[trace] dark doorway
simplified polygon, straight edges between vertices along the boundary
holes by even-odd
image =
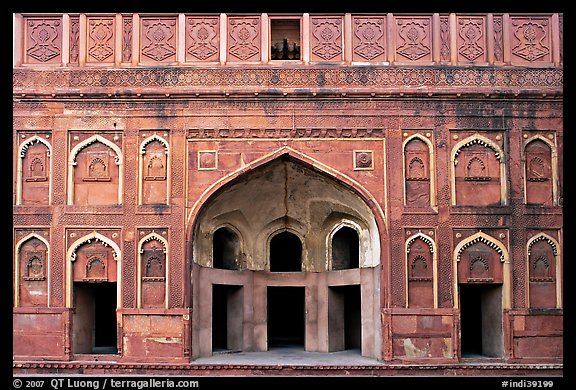
[[[335,270],[359,268],[359,237],[357,231],[349,227],[344,226],[337,231],[333,236],[332,241],[332,269]]]
[[[459,284],[460,298],[461,346],[461,355],[463,358],[486,357],[503,357],[502,310],[502,285],[471,285]]]
[[[344,350],[361,350],[361,344],[362,340],[361,331],[361,294],[360,285],[350,285],[348,286],[337,286],[329,288],[329,306],[328,310],[329,332],[329,352]]]
[[[303,347],[305,338],[305,287],[268,287],[267,291],[268,333],[268,348],[274,347],[293,346]]]
[[[235,232],[228,228],[222,227],[215,231],[213,237],[213,268],[235,270],[240,269],[239,258],[239,239]]]
[[[96,283],[74,282],[74,289],[73,347],[74,353],[81,354],[117,354],[117,349],[116,292],[117,286],[115,282],[100,282]]]
[[[212,348],[213,352],[236,350],[242,350],[243,332],[243,301],[242,286],[230,285],[220,285],[214,284],[212,296]]]
[[[300,239],[295,234],[285,231],[274,236],[270,242],[270,272],[300,272],[302,269],[302,245]]]

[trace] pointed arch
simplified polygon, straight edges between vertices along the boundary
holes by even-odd
[[[334,236],[341,228],[346,227],[353,229],[357,233],[359,242],[358,267],[361,268],[369,262],[371,257],[376,257],[373,251],[372,242],[369,231],[356,222],[349,219],[342,219],[342,220],[334,224],[326,237],[326,254],[327,258],[326,265],[326,269],[330,271],[334,268],[332,263],[333,259],[332,244]]]
[[[119,167],[118,190],[118,204],[122,204],[123,186],[123,172],[122,168],[124,159],[122,151],[118,146],[104,137],[98,134],[96,134],[78,143],[70,152],[68,162],[68,172],[67,205],[73,205],[74,195],[74,168],[76,165],[76,158],[79,152],[88,146],[94,143],[99,142],[105,145],[111,149],[116,153],[115,160],[115,164]]]
[[[409,301],[408,288],[409,287],[408,278],[409,273],[408,266],[408,257],[412,243],[417,239],[421,239],[423,241],[429,246],[429,250],[432,255],[433,293],[433,300],[434,308],[438,308],[438,271],[437,248],[434,240],[430,236],[418,231],[418,233],[412,235],[406,239],[405,248],[405,307],[408,308]]]
[[[34,135],[19,145],[18,150],[17,168],[16,183],[16,205],[22,205],[22,194],[23,166],[23,160],[26,156],[27,150],[32,144],[36,143],[40,143],[44,144],[47,148],[47,155],[50,159],[50,171],[48,195],[48,203],[50,206],[52,199],[52,157],[51,159],[52,151],[52,147],[50,143],[45,139],[37,135]]]
[[[527,203],[527,183],[526,170],[528,162],[526,158],[526,149],[533,141],[539,140],[543,142],[550,148],[551,164],[552,186],[552,206],[558,206],[558,187],[559,183],[558,162],[558,151],[555,143],[540,134],[538,134],[529,138],[524,141],[522,151],[522,155],[524,178],[524,203]]]
[[[543,232],[540,232],[529,239],[526,245],[527,260],[526,261],[527,268],[526,269],[526,277],[529,281],[529,257],[531,254],[531,249],[534,244],[539,241],[546,241],[552,248],[555,262],[556,296],[556,308],[563,308],[562,295],[562,279],[561,248],[558,241],[549,235]],[[528,281],[527,285],[529,289],[530,284]],[[528,292],[527,296],[528,300],[530,296]],[[528,308],[530,304],[528,301]]]
[[[169,263],[169,255],[168,240],[163,237],[155,232],[151,232],[142,238],[138,241],[137,270],[137,307],[142,309],[142,278],[143,274],[142,265],[142,261],[143,245],[147,242],[153,240],[158,240],[162,245],[165,256],[165,302],[165,308],[168,309],[168,300],[169,272],[170,268]]]
[[[294,159],[298,162],[335,180],[349,189],[361,198],[373,212],[378,231],[387,234],[387,227],[383,209],[371,193],[355,180],[324,164],[308,156],[289,147],[285,146],[254,161],[232,172],[210,185],[195,202],[191,208],[187,216],[187,238],[191,239],[195,219],[202,207],[212,195],[227,184],[232,182],[240,176],[261,166],[283,156],[287,156]],[[377,231],[374,237],[378,237]]]
[[[32,232],[23,237],[17,242],[15,246],[14,269],[15,276],[14,279],[14,306],[19,308],[20,302],[20,295],[19,291],[20,287],[20,275],[21,271],[20,266],[20,255],[22,246],[28,241],[33,238],[36,238],[42,242],[47,248],[45,269],[46,273],[48,292],[50,291],[50,274],[49,270],[50,254],[50,246],[49,242],[45,238],[40,235],[36,233]],[[48,301],[47,306],[50,307],[50,293],[48,293]]]
[[[504,206],[508,204],[508,194],[506,172],[505,155],[503,150],[493,141],[478,133],[476,133],[458,142],[453,148],[450,157],[450,170],[451,192],[451,203],[453,206],[457,205],[456,198],[456,173],[455,168],[458,162],[457,158],[463,148],[478,144],[493,150],[495,157],[499,161],[500,171],[500,204]]]
[[[421,134],[417,133],[410,136],[405,139],[402,144],[402,152],[403,166],[404,178],[408,177],[407,176],[406,167],[406,147],[410,141],[417,139],[423,141],[427,145],[428,149],[429,160],[428,163],[429,167],[430,199],[430,206],[436,209],[437,205],[436,194],[435,166],[434,151],[435,149],[433,143],[426,137]],[[406,184],[403,186],[404,204],[406,206]]]
[[[73,263],[76,259],[76,252],[84,243],[89,243],[93,240],[101,241],[103,245],[111,247],[113,251],[113,258],[118,263],[117,268],[117,308],[121,307],[122,298],[121,293],[121,251],[119,246],[114,241],[95,231],[92,232],[76,240],[68,249],[66,255],[66,307],[72,307],[73,268]]]
[[[138,190],[138,204],[143,205],[143,196],[144,188],[143,182],[145,165],[144,162],[144,156],[146,153],[146,146],[152,142],[157,141],[164,146],[165,150],[166,160],[166,204],[170,204],[170,193],[171,183],[170,162],[171,152],[169,143],[165,138],[157,134],[152,134],[142,141],[139,147],[139,167]]]
[[[453,290],[454,308],[459,308],[458,291],[458,262],[460,261],[462,252],[467,248],[478,242],[484,243],[495,250],[500,255],[500,259],[503,264],[503,288],[502,305],[503,309],[507,309],[511,308],[511,274],[509,253],[503,243],[480,230],[480,231],[461,241],[455,248],[453,254]]]

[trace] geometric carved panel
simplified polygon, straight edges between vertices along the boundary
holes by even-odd
[[[396,62],[423,63],[428,63],[432,62],[432,50],[431,17],[424,16],[420,17],[395,17],[395,27],[396,57]]]
[[[249,61],[254,62],[260,61],[260,17],[228,17],[228,40],[227,38],[228,53],[227,62]]]
[[[310,33],[311,61],[343,61],[342,31],[342,17],[310,17]],[[372,33],[368,31],[368,36],[372,38]],[[363,52],[368,53],[368,47]],[[369,42],[365,37],[365,42]]]
[[[219,61],[219,17],[193,17],[187,16],[186,21],[186,61]]]
[[[385,17],[361,17],[353,16],[353,61],[364,61],[379,62],[386,61],[386,30]]]
[[[551,45],[550,17],[516,17],[510,16],[510,23],[511,47],[512,63],[523,64],[551,64],[552,60]]]
[[[87,17],[87,33],[88,37],[87,41],[88,45],[87,52],[87,62],[100,63],[114,63],[114,53],[115,41],[114,37],[115,29],[115,17]]]
[[[177,21],[176,17],[162,17],[164,18],[141,17],[140,34],[141,51],[140,58],[141,63],[168,63],[176,61],[176,49]]]
[[[25,19],[26,38],[25,59],[25,63],[38,64],[54,64],[61,63],[62,45],[62,19],[59,17],[30,17]]]
[[[486,28],[485,17],[460,17],[459,15],[457,26],[457,41],[458,63],[483,63],[487,61],[486,44]]]

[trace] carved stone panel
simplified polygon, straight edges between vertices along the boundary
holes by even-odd
[[[79,42],[80,26],[79,17],[70,17],[70,53],[69,64],[79,64]]]
[[[48,273],[47,254],[48,249],[44,242],[34,236],[21,245],[20,249],[19,268],[20,277],[19,286],[19,295],[20,306],[24,307],[37,306],[47,306],[48,299],[47,280]]]
[[[227,62],[256,62],[260,61],[260,48],[261,44],[260,33],[261,26],[259,17],[228,17],[228,37],[227,41],[228,55]]]
[[[553,206],[553,190],[552,185],[553,181],[552,172],[551,151],[549,146],[544,142],[540,140],[534,140],[525,147],[526,167],[525,177],[526,183],[526,200],[527,204],[537,204],[547,206]]]
[[[114,63],[114,53],[115,41],[114,37],[115,33],[115,18],[111,16],[109,17],[87,17],[87,63]]]
[[[403,63],[428,63],[432,62],[432,40],[431,17],[426,16],[418,17],[395,17],[395,41],[396,61]]]
[[[458,264],[458,279],[459,283],[503,283],[503,267],[501,262],[499,253],[493,248],[482,242],[477,242],[464,249],[461,255]]]
[[[118,204],[119,167],[116,163],[116,153],[106,145],[100,142],[96,142],[87,146],[79,152],[76,158],[76,164],[74,167],[74,205],[107,205]]]
[[[146,145],[141,158],[143,159],[142,164],[142,204],[167,204],[167,186],[168,164],[167,155],[168,151],[164,145],[156,139]]]
[[[62,62],[62,21],[61,17],[30,17],[25,19],[25,32],[26,36],[25,45],[25,62],[33,64],[57,64]]]
[[[556,258],[554,248],[545,240],[540,240],[531,245],[529,252],[528,268],[529,276],[529,291],[530,307],[535,308],[552,308],[556,307]]]
[[[486,37],[486,22],[485,17],[466,17],[462,16],[457,18],[457,39],[458,63],[483,63],[487,62]]]
[[[142,17],[140,28],[140,61],[143,63],[170,63],[176,61],[177,17]]]
[[[442,62],[449,62],[451,59],[450,30],[449,23],[449,16],[440,16],[440,56]]]
[[[73,280],[79,282],[87,281],[94,282],[115,282],[117,279],[117,265],[114,259],[111,247],[98,240],[90,240],[80,246],[76,251],[76,258],[73,264]]]
[[[21,197],[23,205],[45,205],[49,203],[50,177],[50,152],[47,146],[39,141],[31,144],[23,151],[22,162],[22,168],[21,187]]]
[[[377,17],[365,17],[353,16],[352,26],[353,30],[353,61],[363,62],[367,61],[374,62],[379,62],[386,61],[386,20],[385,16]]]
[[[433,292],[433,257],[428,244],[420,238],[418,238],[409,244],[407,257],[408,283],[408,307],[433,307],[434,303]]]
[[[132,17],[128,16],[124,16],[122,20],[123,20],[122,40],[122,62],[131,62],[132,58],[132,50],[133,28],[133,24]]]
[[[461,146],[454,161],[456,205],[478,206],[501,205],[501,187],[500,154],[483,141],[474,139],[471,143]]]
[[[343,25],[341,17],[319,17],[310,16],[310,44],[311,52],[310,61],[343,61],[343,43],[342,30]]]
[[[511,61],[517,64],[551,64],[552,61],[550,17],[510,17]]]
[[[143,244],[141,250],[141,269],[142,303],[142,307],[146,308],[151,307],[164,307],[165,301],[166,279],[166,249],[160,240],[156,239],[151,239]]]
[[[411,207],[424,207],[430,205],[430,175],[429,149],[426,143],[419,139],[413,139],[406,144],[404,152],[405,156],[405,165],[404,169],[405,175],[406,206]]]
[[[192,17],[188,16],[186,19],[186,61],[190,62],[195,61],[210,61],[214,62],[219,60],[219,43],[220,39],[219,24],[219,19],[217,16],[211,17]]]
[[[503,53],[504,53],[503,32],[503,17],[500,15],[494,15],[493,20],[493,25],[494,47],[493,49],[494,53],[494,58],[495,62],[503,62],[504,58]]]

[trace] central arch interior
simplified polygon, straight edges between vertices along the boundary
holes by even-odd
[[[194,321],[193,353],[197,356],[209,356],[222,350],[265,351],[276,345],[288,344],[303,347],[307,351],[324,352],[347,349],[357,349],[365,356],[379,358],[379,282],[380,242],[378,230],[372,210],[355,190],[327,174],[289,155],[284,155],[250,170],[218,189],[202,206],[195,221],[192,243],[192,297]]]

